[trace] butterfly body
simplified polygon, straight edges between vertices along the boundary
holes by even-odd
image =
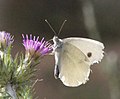
[[[54,45],[55,67],[54,74],[55,78],[60,78],[64,85],[71,87],[76,87],[82,84],[85,84],[89,79],[90,69],[90,65],[95,64],[93,63],[98,63],[103,57],[103,52],[104,46],[101,42],[85,38],[74,37],[68,38],[62,39],[64,40],[57,38],[59,37],[55,36],[53,38]]]
[[[53,39],[54,45],[53,50],[54,48],[55,60],[55,66],[54,73],[54,77],[57,79],[59,75],[59,66],[60,58],[58,57],[61,57],[62,48],[63,44],[62,40],[60,39],[56,36],[54,36]]]

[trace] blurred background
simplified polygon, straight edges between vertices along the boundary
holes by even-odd
[[[44,20],[47,19],[52,25],[57,33],[63,21],[66,19],[67,21],[63,28],[61,34],[58,36],[61,38],[72,37],[70,36],[77,37],[82,37],[91,38],[103,42],[105,46],[105,56],[100,64],[94,64],[94,66],[91,66],[92,71],[90,76],[90,80],[84,85],[82,85],[76,88],[69,88],[63,85],[61,81],[55,79],[53,75],[54,67],[54,56],[48,56],[44,57],[38,67],[40,70],[36,73],[37,79],[43,79],[43,81],[36,83],[35,88],[36,93],[35,93],[34,97],[38,97],[38,99],[120,99],[120,70],[120,0],[0,0],[0,30],[3,30],[9,32],[13,35],[15,39],[13,49],[13,56],[18,52],[24,52],[24,48],[22,44],[22,39],[21,34],[32,34],[36,36],[40,36],[40,38],[45,37],[47,41],[52,38],[54,34],[47,24]]]

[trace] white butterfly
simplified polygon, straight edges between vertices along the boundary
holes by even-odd
[[[53,37],[54,47],[55,63],[55,67],[54,74],[55,78],[59,78],[63,83],[65,85],[71,87],[76,87],[82,84],[84,84],[89,80],[90,70],[91,72],[90,67],[92,64],[100,62],[104,55],[103,56],[104,50],[103,52],[104,47],[103,43],[90,39],[85,38],[73,37],[62,39],[60,39],[56,36]]]

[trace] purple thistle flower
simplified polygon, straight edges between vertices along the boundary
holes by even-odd
[[[10,46],[13,42],[14,41],[13,36],[10,35],[10,33],[6,33],[5,31],[0,31],[0,47],[6,48],[6,47]]]
[[[37,56],[37,58],[41,56],[43,56],[51,52],[52,50],[52,45],[48,42],[44,40],[44,39],[43,37],[41,41],[37,41],[39,40],[39,36],[37,37],[34,36],[34,38],[30,33],[30,37],[29,38],[27,34],[25,37],[22,33],[23,39],[23,44],[26,50],[26,55],[29,59],[29,57],[33,57],[36,58]]]

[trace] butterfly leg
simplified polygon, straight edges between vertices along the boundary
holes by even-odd
[[[54,74],[54,76],[57,80],[59,76],[59,70],[58,65],[55,65]]]

